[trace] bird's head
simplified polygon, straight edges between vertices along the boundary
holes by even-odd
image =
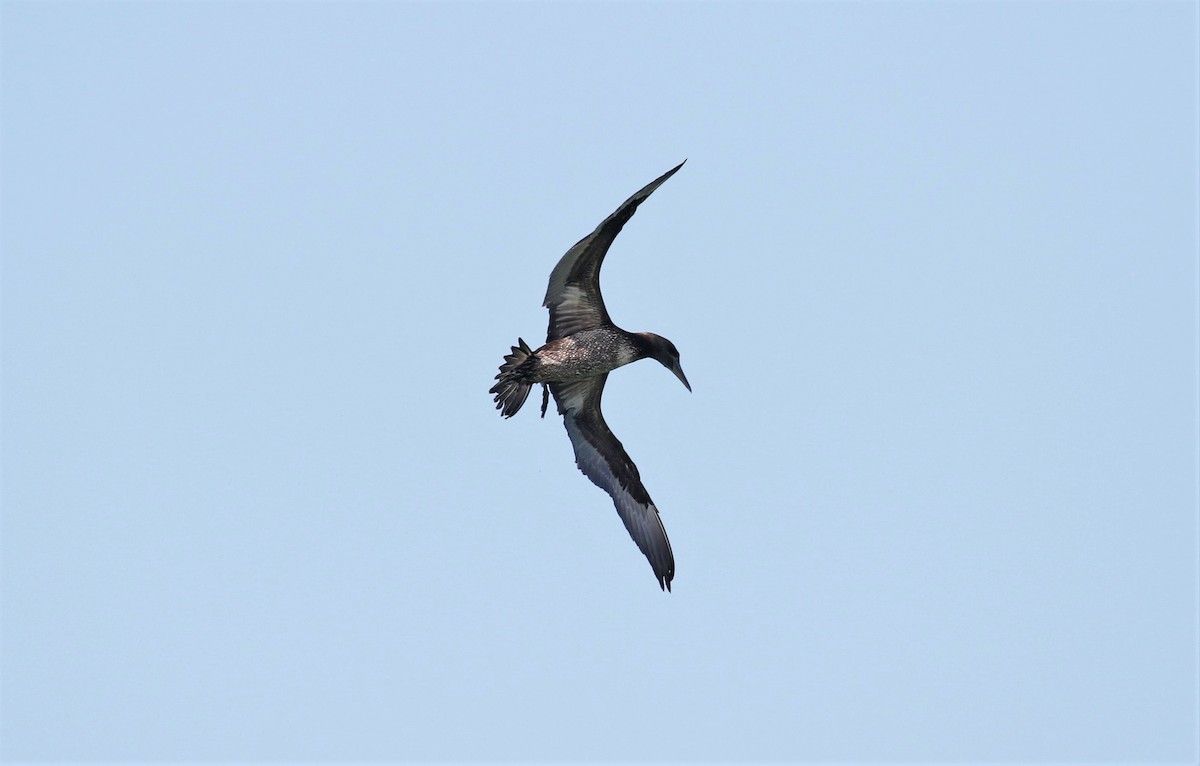
[[[636,334],[641,339],[647,356],[658,361],[678,378],[690,392],[691,388],[681,367],[679,352],[672,342],[667,339],[652,333],[645,332]]]

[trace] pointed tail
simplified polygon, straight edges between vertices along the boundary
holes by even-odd
[[[518,339],[519,346],[512,346],[512,352],[504,357],[505,361],[500,367],[496,378],[498,382],[488,392],[495,395],[496,408],[500,410],[503,417],[511,417],[517,413],[527,398],[533,383],[525,378],[524,372],[520,368],[533,357],[533,352],[523,339]]]

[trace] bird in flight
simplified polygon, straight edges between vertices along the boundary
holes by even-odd
[[[541,412],[543,419],[552,393],[572,444],[579,470],[610,495],[627,531],[651,565],[661,588],[669,591],[675,571],[673,552],[657,509],[641,481],[639,471],[605,421],[601,409],[601,399],[609,371],[646,357],[657,360],[691,390],[680,364],[680,353],[668,339],[649,332],[630,333],[616,326],[609,317],[600,292],[599,273],[609,246],[643,201],[682,167],[681,163],[635,193],[587,235],[565,253],[551,273],[543,304],[550,312],[546,344],[533,351],[522,338],[505,357],[490,391],[501,414],[508,419],[519,411],[534,384],[543,385]]]

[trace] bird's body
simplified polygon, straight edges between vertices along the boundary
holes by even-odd
[[[506,357],[491,391],[503,416],[510,417],[520,410],[534,384],[544,385],[542,415],[547,409],[546,389],[553,394],[575,452],[577,465],[586,476],[609,493],[628,531],[650,563],[661,586],[669,591],[674,573],[674,556],[657,510],[641,482],[638,470],[604,420],[599,406],[608,372],[643,358],[654,358],[668,368],[691,390],[679,362],[679,353],[671,342],[653,333],[631,333],[617,327],[608,316],[599,288],[599,272],[606,252],[617,234],[646,198],[681,167],[682,163],[636,193],[563,256],[551,274],[544,304],[551,312],[546,344],[534,351],[522,339]]]
[[[638,345],[630,340],[627,333],[612,327],[600,327],[579,332],[549,342],[537,350],[531,360],[530,379],[537,383],[569,382],[606,373],[640,358]]]

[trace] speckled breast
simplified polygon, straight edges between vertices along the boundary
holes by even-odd
[[[636,347],[622,331],[606,328],[599,328],[580,332],[548,343],[536,352],[538,362],[532,378],[537,382],[565,382],[594,376],[605,373],[636,360],[638,356]]]

